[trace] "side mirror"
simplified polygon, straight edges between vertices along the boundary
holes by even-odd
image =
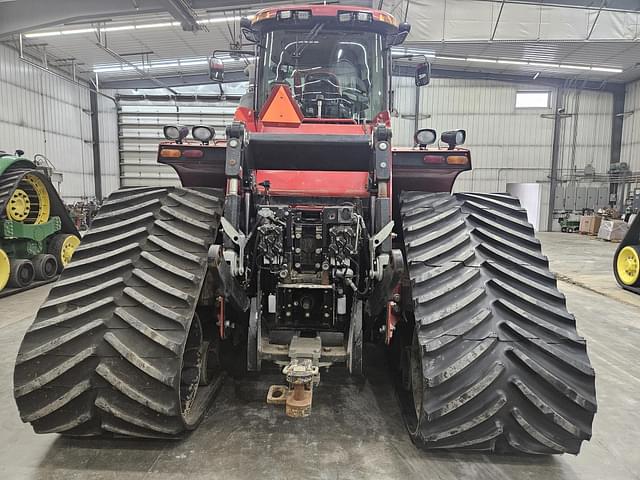
[[[405,41],[411,29],[411,25],[406,22],[402,22],[399,26],[397,34],[391,35],[387,38],[387,45],[391,46],[395,46],[400,45]]]
[[[252,23],[250,19],[246,17],[242,17],[240,21],[240,28],[243,35],[246,40],[254,44],[259,42],[259,38],[256,32],[252,28]]]
[[[427,85],[430,83],[431,71],[431,63],[424,63],[420,64],[416,67],[415,74],[415,85],[419,87]]]
[[[209,66],[209,76],[211,80],[218,83],[222,83],[224,79],[224,64],[221,59],[213,56],[208,58]]]

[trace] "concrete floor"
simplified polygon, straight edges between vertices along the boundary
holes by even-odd
[[[282,410],[264,404],[266,389],[271,380],[280,381],[278,377],[237,385],[228,380],[198,431],[182,442],[114,440],[72,440],[53,435],[35,435],[29,426],[21,423],[12,396],[12,370],[19,343],[37,308],[47,294],[48,286],[0,300],[0,477],[10,479],[194,479],[207,478],[244,479],[264,478],[347,479],[546,479],[640,479],[640,394],[640,298],[617,288],[611,273],[611,259],[616,245],[576,235],[554,233],[540,235],[553,269],[563,278],[560,287],[567,297],[569,308],[577,317],[580,333],[588,339],[589,353],[596,371],[599,406],[591,442],[584,444],[580,456],[525,457],[454,453],[427,453],[416,450],[404,430],[395,398],[383,362],[376,357],[368,366],[369,374],[363,384],[340,378],[338,374],[325,375],[314,399],[314,413],[310,418],[296,421],[285,419]]]

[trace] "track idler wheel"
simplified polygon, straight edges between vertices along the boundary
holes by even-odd
[[[49,194],[46,186],[42,179],[35,175],[27,174],[20,181],[7,203],[6,210],[6,214],[9,219],[19,222],[38,225],[46,223],[50,219],[51,205]]]
[[[56,258],[56,257],[50,254],[41,254],[35,256],[32,260],[35,272],[35,277],[37,280],[46,281],[53,279],[57,275],[59,267],[59,263]]]
[[[630,245],[622,248],[619,252],[616,258],[616,268],[617,276],[624,285],[631,286],[640,286],[640,245]]]
[[[69,264],[76,249],[80,243],[80,239],[76,236],[71,234],[57,234],[51,240],[48,249],[49,253],[55,257],[58,263],[58,272],[60,272]]]
[[[33,281],[35,277],[35,271],[33,263],[29,260],[24,259],[10,260],[10,271],[9,286],[16,288],[24,288],[30,285]]]
[[[0,291],[2,291],[7,285],[10,279],[10,273],[11,269],[9,257],[4,250],[0,249]]]

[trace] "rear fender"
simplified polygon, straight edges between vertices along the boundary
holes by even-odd
[[[198,143],[188,143],[178,144],[170,142],[164,142],[160,144],[158,152],[158,163],[169,165],[176,171],[184,187],[204,187],[225,188],[226,183],[225,168],[225,161],[226,141],[217,141],[208,146]],[[167,156],[167,151],[171,151],[172,155],[176,154],[178,156]]]

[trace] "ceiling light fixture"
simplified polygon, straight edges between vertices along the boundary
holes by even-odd
[[[526,65],[529,63],[525,61],[509,60],[498,59],[497,62],[498,63],[502,64],[519,65]]]
[[[591,70],[591,67],[587,66],[576,65],[560,64],[560,68],[564,69],[568,69],[587,70]]]
[[[470,62],[479,63],[497,63],[497,59],[477,58],[472,57],[468,57],[467,56],[466,61]]]
[[[112,32],[148,29],[172,27],[177,27],[181,25],[180,22],[166,22],[146,24],[124,25],[104,27],[99,29],[104,32]],[[96,27],[67,30],[60,30],[28,33],[24,34],[24,38],[37,38],[54,36],[80,34],[92,33],[98,30]],[[223,23],[231,21],[239,21],[241,16],[230,16],[228,17],[216,17],[197,20],[197,24],[208,24]],[[249,18],[254,17],[251,14]]]
[[[620,68],[602,67],[591,67],[591,70],[596,71],[606,72],[615,73],[622,73],[624,70]]]

